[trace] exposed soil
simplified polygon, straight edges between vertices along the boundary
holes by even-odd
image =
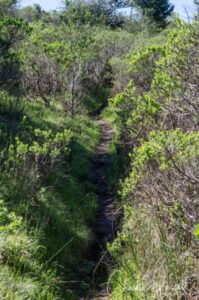
[[[93,181],[96,187],[96,193],[98,198],[99,208],[97,217],[97,221],[93,229],[95,238],[95,241],[92,246],[89,253],[91,262],[94,262],[93,279],[93,291],[92,295],[85,299],[93,300],[95,299],[102,300],[106,300],[109,292],[107,284],[108,274],[107,267],[107,263],[110,259],[110,256],[106,248],[106,242],[113,242],[118,226],[119,218],[116,213],[115,201],[114,197],[108,189],[107,178],[107,171],[111,164],[111,158],[109,154],[109,148],[113,138],[113,131],[110,126],[109,123],[103,120],[97,119],[96,121],[99,125],[101,129],[101,139],[96,151],[93,164]]]

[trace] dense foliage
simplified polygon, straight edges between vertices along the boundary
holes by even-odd
[[[110,104],[115,108],[118,116],[118,124],[123,140],[134,145],[130,155],[131,165],[128,176],[121,187],[121,197],[126,204],[124,211],[125,216],[122,230],[115,242],[109,247],[118,264],[110,280],[113,285],[113,292],[112,299],[189,299],[197,294],[198,288],[198,244],[197,240],[198,204],[198,160],[199,156],[198,131],[198,31],[197,24],[188,25],[178,20],[175,27],[169,34],[166,42],[160,45],[152,44],[132,54],[130,71],[131,81],[126,90],[112,99]]]
[[[93,230],[97,215],[98,205],[93,177],[93,162],[96,148],[100,140],[100,129],[94,117],[100,115],[111,123],[115,133],[109,152],[112,164],[108,169],[107,184],[111,192],[118,192],[118,206],[124,214],[120,232],[114,243],[108,246],[113,260],[110,269],[109,283],[112,288],[110,299],[118,300],[133,299],[192,299],[198,291],[198,239],[199,235],[198,214],[198,158],[199,154],[198,113],[198,26],[197,15],[191,25],[171,16],[174,7],[167,1],[147,1],[137,1],[133,4],[129,0],[65,1],[63,10],[47,12],[37,5],[20,8],[14,0],[0,0],[0,234],[0,299],[5,300],[24,300],[87,299],[93,284],[93,270],[97,269],[87,255],[94,239]],[[136,11],[129,16],[121,12],[128,6]],[[135,4],[142,8],[136,9]]]
[[[144,14],[148,19],[150,22],[155,23],[156,26],[161,28],[165,28],[168,22],[167,18],[170,16],[174,9],[174,5],[170,4],[171,3],[167,0],[147,0],[149,1],[143,0],[136,0],[134,1],[137,6],[141,8]]]

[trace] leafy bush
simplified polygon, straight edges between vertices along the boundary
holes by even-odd
[[[188,299],[196,294],[198,290],[198,267],[197,254],[198,242],[197,238],[198,206],[198,185],[199,181],[198,170],[199,143],[198,126],[197,80],[198,74],[197,66],[198,52],[198,32],[195,24],[190,25],[177,21],[177,27],[172,30],[166,43],[161,46],[150,46],[144,51],[132,55],[132,79],[126,90],[112,99],[110,103],[117,113],[117,123],[124,141],[133,145],[130,155],[131,165],[126,179],[121,186],[121,196],[124,202],[129,204],[125,206],[125,215],[121,232],[115,242],[108,248],[118,264],[110,279],[113,288],[112,299]]]
[[[132,74],[133,78],[127,89],[111,100],[110,104],[117,109],[119,115],[121,115],[120,119],[123,136],[127,139],[132,139],[135,143],[142,138],[146,138],[151,128],[158,129],[159,127],[167,129],[187,126],[191,129],[197,125],[197,119],[196,115],[197,111],[196,96],[195,89],[192,88],[192,83],[197,80],[197,72],[195,68],[197,61],[198,33],[195,26],[191,26],[177,22],[177,28],[172,31],[169,35],[168,40],[165,45],[159,46],[150,46],[144,52],[133,55],[132,60],[133,64],[132,69]],[[142,71],[144,67],[145,72]]]

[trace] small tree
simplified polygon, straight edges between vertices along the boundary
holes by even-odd
[[[119,9],[130,6],[131,0],[99,0],[93,1],[91,0],[69,1],[65,1],[66,10],[67,14],[63,14],[63,18],[65,18],[68,13],[73,16],[73,22],[80,24],[85,24],[96,25],[101,24],[108,25],[114,28],[119,27],[124,23],[124,18],[123,14],[119,10]]]
[[[196,20],[199,20],[199,0],[194,0],[194,1],[196,8]]]
[[[167,26],[168,22],[168,17],[171,16],[172,13],[174,9],[174,5],[170,4],[170,1],[168,0],[134,0],[134,2],[142,11],[144,15],[151,23],[155,23],[158,28],[164,28]]]
[[[16,11],[16,5],[18,1],[16,0],[0,0],[0,15],[4,15],[11,16],[15,15]]]
[[[20,79],[20,75],[19,66],[20,68],[19,54],[16,48],[16,44],[23,39],[25,35],[29,33],[30,29],[27,24],[22,21],[22,20],[15,17],[15,12],[14,8],[15,8],[16,1],[8,1],[0,0],[0,88],[4,88],[9,89],[10,92],[14,92],[14,88],[18,87]]]
[[[34,6],[27,6],[18,10],[18,16],[24,20],[29,23],[35,21],[37,21],[41,19],[44,13],[44,12],[39,4],[34,4]]]

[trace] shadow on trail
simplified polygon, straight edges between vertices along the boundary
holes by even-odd
[[[104,121],[105,120],[96,119],[96,121],[99,125],[101,129],[101,139],[99,144],[96,150],[93,162],[93,182],[95,186],[98,203],[99,208],[97,216],[97,220],[92,230],[95,238],[93,244],[91,245],[89,253],[87,259],[92,262],[94,267],[92,271],[92,290],[91,295],[79,299],[83,300],[102,299],[107,299],[108,289],[106,285],[108,278],[108,274],[107,265],[111,258],[106,248],[106,243],[113,241],[116,235],[118,228],[120,216],[116,212],[116,206],[114,197],[109,190],[108,187],[107,177],[108,171],[111,166],[111,155],[109,154],[109,150],[113,137],[113,131],[110,126],[108,122]]]

